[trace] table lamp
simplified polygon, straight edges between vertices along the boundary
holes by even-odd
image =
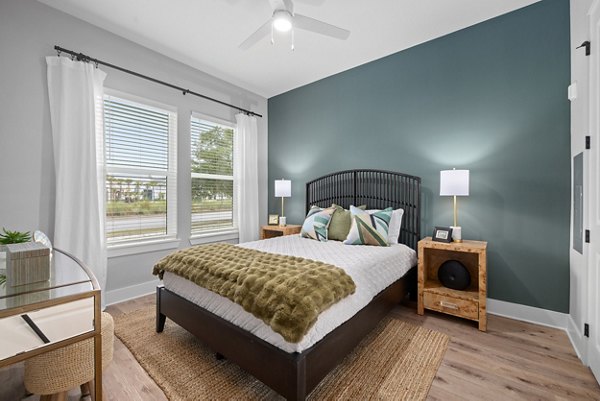
[[[284,215],[284,198],[291,197],[291,180],[280,179],[282,180],[275,180],[275,187],[274,191],[276,197],[281,197],[281,216],[279,220],[279,226],[286,226],[286,218]]]
[[[457,219],[457,196],[469,196],[469,170],[458,170],[454,169],[452,170],[446,170],[440,171],[440,196],[453,196],[454,220],[454,224],[452,228],[452,239],[456,242],[462,242],[461,228],[458,224]]]

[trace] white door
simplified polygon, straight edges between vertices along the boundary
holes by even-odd
[[[588,320],[590,328],[590,334],[588,344],[588,360],[590,367],[596,378],[600,381],[600,243],[600,103],[600,0],[596,0],[590,10],[590,38],[592,46],[590,65],[589,122],[591,141],[591,148],[589,154],[589,191],[589,219],[591,235],[591,240],[588,250],[588,269],[589,285],[588,292],[589,296],[588,303]]]

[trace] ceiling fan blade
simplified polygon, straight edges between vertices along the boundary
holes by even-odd
[[[271,27],[272,22],[270,18],[267,22],[266,22],[253,33],[245,40],[238,47],[243,50],[247,50],[269,34]]]
[[[271,7],[274,11],[277,10],[286,10],[292,14],[293,14],[293,4],[291,0],[269,0]]]
[[[293,23],[294,27],[332,37],[343,40],[345,40],[350,36],[350,31],[346,30],[324,22],[305,16],[298,14],[294,14],[293,19]]]

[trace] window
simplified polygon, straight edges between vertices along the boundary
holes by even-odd
[[[147,100],[133,100],[128,96],[120,95],[116,97],[107,95],[104,99],[104,138],[106,173],[106,237],[109,244],[124,241],[137,242],[141,240],[163,238],[176,236],[176,111],[158,107]]]
[[[197,115],[192,115],[191,122],[191,188],[192,192],[191,225],[192,235],[213,232],[234,230],[236,227],[234,194],[235,186],[233,175],[234,161],[234,130],[233,125],[209,121]]]

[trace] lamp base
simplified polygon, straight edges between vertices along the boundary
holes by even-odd
[[[451,226],[452,230],[452,238],[453,242],[455,242],[459,243],[463,242],[462,237],[461,227],[459,226]]]
[[[284,227],[286,226],[286,218],[285,216],[281,216],[279,219],[279,226]]]

